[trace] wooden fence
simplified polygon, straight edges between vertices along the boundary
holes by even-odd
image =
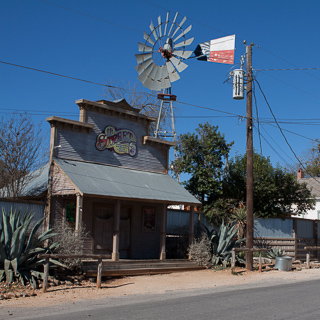
[[[296,260],[306,260],[306,254],[305,247],[317,247],[320,243],[319,234],[320,223],[316,220],[311,220],[296,218],[291,218],[283,219],[276,218],[272,219],[258,219],[255,221],[254,240],[254,246],[262,248],[276,248],[285,250],[287,255],[292,257]],[[313,250],[311,254],[311,259],[318,259],[318,250]]]

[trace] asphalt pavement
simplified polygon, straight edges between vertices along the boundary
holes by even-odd
[[[63,320],[100,319],[116,320],[129,319],[191,319],[195,320],[208,319],[248,320],[255,319],[263,320],[278,319],[302,320],[313,319],[320,319],[320,308],[319,304],[320,290],[320,280],[291,282],[278,280],[278,284],[271,280],[263,284],[240,285],[229,287],[223,287],[200,290],[176,291],[169,291],[164,294],[150,295],[136,295],[116,297],[86,302],[79,302],[40,308],[20,308],[0,307],[0,320],[15,319],[44,319],[48,320],[55,319]]]

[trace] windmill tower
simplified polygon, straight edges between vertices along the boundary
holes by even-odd
[[[171,93],[171,89],[172,83],[180,79],[179,73],[186,69],[188,65],[182,61],[188,59],[194,51],[186,51],[186,47],[192,43],[194,38],[186,39],[186,34],[191,30],[192,25],[183,30],[183,25],[186,20],[186,16],[178,23],[177,21],[178,13],[175,14],[173,20],[170,20],[169,11],[163,21],[159,15],[156,26],[155,27],[152,21],[149,27],[150,33],[143,32],[144,43],[138,42],[140,53],[135,55],[138,65],[135,67],[139,75],[138,78],[146,88],[154,91],[158,91],[158,98],[161,102],[156,127],[154,134],[156,138],[161,138],[172,137],[176,142],[176,135],[174,123],[173,105],[173,101],[176,101],[176,96]],[[171,119],[171,132],[164,131],[160,132],[160,123],[165,108],[170,109]],[[175,157],[178,157],[175,149]]]

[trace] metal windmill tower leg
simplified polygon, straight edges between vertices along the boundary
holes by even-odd
[[[173,105],[173,101],[177,100],[176,99],[176,96],[171,94],[171,88],[166,88],[162,93],[158,93],[158,98],[162,100],[161,101],[158,117],[157,122],[155,133],[155,137],[158,138],[158,137],[163,138],[172,137],[174,142],[176,142],[176,135],[174,119]],[[159,129],[161,119],[163,111],[165,107],[170,108],[171,124],[171,132],[163,131],[161,132]],[[177,160],[177,150],[178,149],[174,148],[174,152],[175,160]],[[178,174],[177,177],[177,181],[180,182],[180,178]]]

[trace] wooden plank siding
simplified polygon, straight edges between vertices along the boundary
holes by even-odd
[[[80,191],[57,165],[53,164],[53,172],[52,191],[52,195],[66,195],[75,194]]]
[[[56,139],[56,144],[62,147],[55,150],[56,157],[75,160],[86,161],[104,164],[127,167],[127,168],[164,173],[167,173],[167,165],[168,146],[159,147],[159,145],[155,146],[151,144],[143,144],[143,138],[147,133],[146,124],[127,120],[109,116],[103,116],[100,114],[88,111],[87,116],[88,123],[93,124],[94,128],[90,133],[82,132],[75,132],[71,130],[61,128],[57,128]],[[133,131],[137,138],[137,154],[133,157],[126,155],[120,155],[108,150],[98,151],[95,146],[97,135],[103,132],[106,126],[110,125],[118,129],[127,129]]]

